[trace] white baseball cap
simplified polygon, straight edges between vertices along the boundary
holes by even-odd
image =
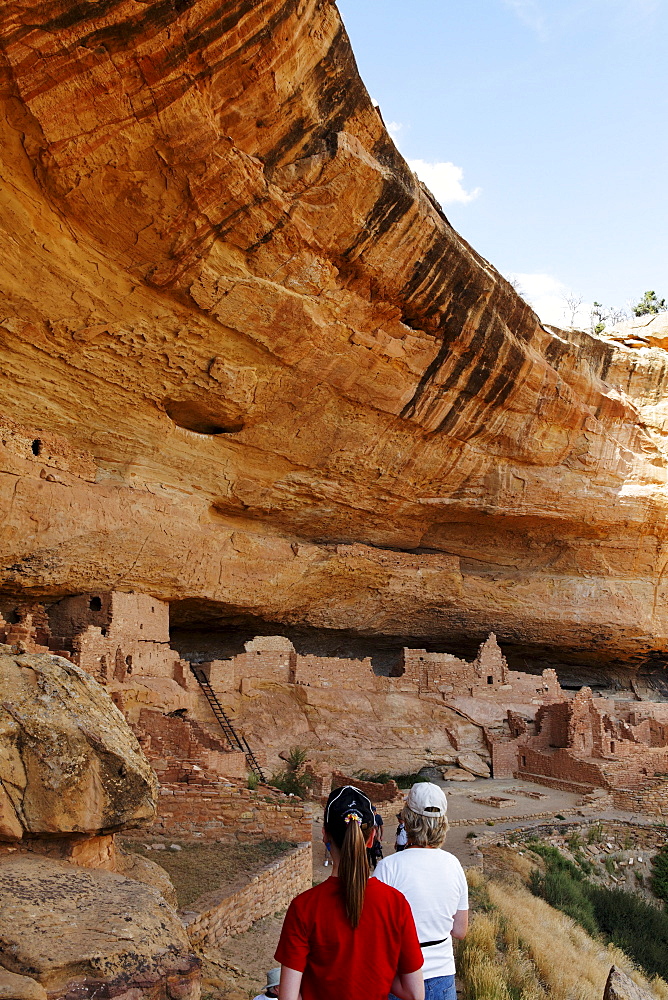
[[[447,799],[442,789],[436,784],[429,782],[418,782],[413,785],[408,794],[406,802],[407,807],[419,815],[430,817],[436,817],[445,816],[447,812]]]
[[[281,968],[276,966],[267,972],[267,983],[265,989],[272,988],[276,988],[280,984],[280,980]]]

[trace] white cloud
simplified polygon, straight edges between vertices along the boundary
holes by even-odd
[[[402,123],[391,121],[386,126],[388,132],[392,138],[396,145],[398,145],[398,136],[403,127]]]
[[[573,327],[588,330],[591,322],[591,311],[593,303],[584,301],[565,284],[553,276],[545,273],[526,273],[514,272],[506,276],[536,312],[543,323],[561,327]]]
[[[504,5],[516,14],[521,21],[540,36],[543,37],[546,32],[546,20],[545,15],[538,0],[503,0]]]
[[[432,192],[438,201],[443,205],[454,203],[469,203],[480,195],[481,188],[476,188],[471,191],[466,191],[462,184],[463,178],[463,169],[450,162],[440,162],[430,163],[420,159],[407,161],[411,168]]]

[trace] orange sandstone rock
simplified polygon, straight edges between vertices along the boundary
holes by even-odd
[[[20,0],[0,12],[0,145],[3,308],[0,323],[3,430],[0,436],[0,584],[4,591],[53,598],[90,589],[135,590],[179,604],[173,617],[188,621],[240,612],[287,623],[448,640],[495,631],[503,642],[575,656],[640,663],[668,651],[665,527],[665,353],[660,336],[646,349],[544,327],[511,286],[452,229],[439,206],[398,154],[361,81],[335,4],[318,0],[238,2],[78,4]]]

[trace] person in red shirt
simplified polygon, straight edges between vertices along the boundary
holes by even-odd
[[[288,907],[275,956],[281,967],[279,1000],[386,1000],[390,991],[401,1000],[424,1000],[424,987],[421,969],[423,960],[410,907],[402,893],[377,879],[370,880],[366,847],[374,833],[374,820],[369,799],[351,785],[331,792],[325,809],[323,839],[330,844],[333,863],[332,875],[324,882],[297,896]]]

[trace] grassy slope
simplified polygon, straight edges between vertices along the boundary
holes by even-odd
[[[469,873],[474,913],[469,934],[458,950],[458,972],[464,988],[465,1000],[601,1000],[607,976],[612,963],[621,968],[646,989],[651,989],[659,1000],[668,1000],[668,985],[656,977],[651,983],[635,969],[632,962],[616,947],[603,945],[591,937],[569,917],[551,907],[521,884],[519,877],[514,880],[490,881],[472,869]]]

